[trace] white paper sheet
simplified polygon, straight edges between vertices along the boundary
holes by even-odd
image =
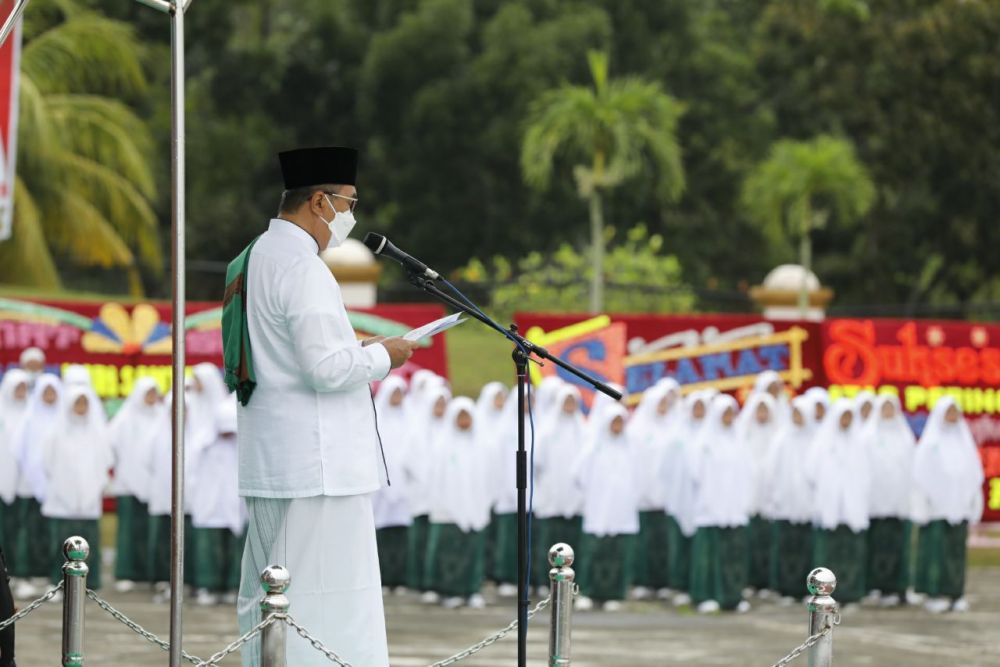
[[[412,330],[402,336],[406,340],[415,342],[425,337],[432,337],[462,323],[467,320],[461,318],[460,312],[455,314],[439,319]]]

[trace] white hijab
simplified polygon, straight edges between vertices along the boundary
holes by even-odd
[[[681,422],[674,445],[665,456],[666,507],[669,513],[676,519],[683,534],[688,537],[693,536],[696,530],[694,505],[698,481],[697,476],[700,465],[699,453],[701,444],[700,433],[707,423],[707,418],[712,398],[719,394],[717,390],[705,389],[688,396],[682,407]],[[699,419],[694,418],[694,412],[699,405],[704,408],[704,415]]]
[[[235,535],[241,535],[245,528],[248,516],[244,501],[239,495],[238,482],[238,455],[236,435],[237,427],[237,409],[235,396],[229,396],[218,405],[215,414],[215,437],[196,453],[199,484],[191,488],[192,502],[192,525],[197,528],[227,528]]]
[[[437,418],[433,416],[434,405],[441,399],[450,401],[452,392],[443,384],[435,384],[428,389],[426,395],[416,399],[421,410],[412,412],[407,407],[407,422],[410,428],[410,433],[403,464],[406,476],[405,484],[409,497],[410,509],[415,517],[430,513],[432,474],[438,460],[437,455],[438,447],[445,423],[443,418]]]
[[[861,433],[858,416],[851,401],[847,399],[839,399],[833,406],[818,431],[812,453],[811,467],[818,471],[815,484],[814,523],[822,529],[832,530],[844,524],[855,532],[866,530],[869,525],[870,474],[865,441]],[[849,427],[843,428],[840,423],[842,416],[847,413],[851,414],[852,420]]]
[[[694,524],[698,527],[736,527],[748,524],[753,501],[754,483],[752,464],[747,447],[741,440],[736,422],[738,407],[736,400],[728,394],[719,394],[712,399],[704,425],[699,434],[697,466],[695,476],[697,483],[694,502]],[[732,414],[733,422],[727,426],[722,419],[727,412]]]
[[[100,404],[95,405],[86,387],[77,385],[68,389],[54,426],[44,441],[44,466],[47,484],[46,495],[41,510],[45,517],[75,519],[98,519],[102,512],[103,491],[109,479],[109,472],[113,459],[107,428]],[[82,417],[74,412],[74,403],[81,398],[87,399],[88,412]]]
[[[678,403],[680,392],[679,384],[672,378],[664,378],[644,393],[641,401],[629,421],[628,426],[640,496],[640,511],[663,510],[665,503],[665,489],[662,476],[664,460],[680,411]],[[663,406],[667,406],[666,412],[661,412]]]
[[[50,374],[41,374],[35,383],[26,413],[15,436],[14,447],[19,467],[18,497],[32,497],[43,503],[46,496],[46,476],[44,468],[44,445],[61,415],[63,387],[60,378]],[[56,392],[56,401],[50,405],[45,403],[41,397],[48,386]]]
[[[748,457],[753,477],[754,491],[750,513],[762,515],[768,518],[766,514],[771,483],[770,472],[767,467],[772,459],[774,446],[780,427],[777,403],[771,394],[764,392],[756,392],[750,396],[735,422],[737,436]],[[767,411],[767,421],[762,424],[757,420],[757,413],[761,406]]]
[[[810,459],[809,454],[817,428],[812,418],[813,399],[805,395],[794,398],[791,402],[791,416],[781,429],[776,438],[768,470],[771,483],[767,515],[778,520],[786,520],[795,523],[807,523],[812,519],[814,494],[806,468]],[[801,425],[794,423],[797,415],[802,421]]]
[[[483,387],[476,402],[476,412],[477,436],[490,451],[495,451],[496,441],[503,428],[504,410],[507,405],[508,388],[500,382],[490,382]],[[500,408],[496,407],[497,396],[503,396],[504,404]]]
[[[19,401],[15,396],[16,389],[20,386],[30,387],[31,378],[27,372],[17,368],[7,371],[0,382],[0,462],[0,500],[7,504],[13,503],[17,495],[19,470],[16,453],[15,438],[27,413],[29,401],[27,396]]]
[[[770,394],[775,403],[774,408],[777,415],[777,423],[780,425],[784,423],[789,416],[790,408],[790,402],[789,397],[785,389],[785,383],[778,372],[771,370],[767,370],[762,372],[756,377],[752,394],[765,393]],[[777,388],[777,395],[771,392],[771,388]]]
[[[110,439],[115,458],[113,489],[116,496],[134,496],[143,502],[148,502],[150,479],[148,463],[155,438],[160,437],[158,429],[162,428],[164,409],[162,400],[151,406],[145,403],[146,395],[151,391],[159,392],[156,381],[148,376],[137,380],[132,391],[110,423]]]
[[[916,494],[913,520],[922,523],[935,520],[945,520],[954,525],[966,521],[973,523],[981,518],[984,475],[978,448],[963,416],[954,424],[946,422],[945,415],[950,406],[958,409],[953,397],[947,396],[938,401],[931,412],[915,453],[914,468],[914,483]]]
[[[863,430],[867,428],[871,422],[871,418],[874,416],[875,400],[875,394],[869,390],[861,390],[855,395],[854,400],[855,411],[860,420],[859,424]],[[863,415],[866,406],[869,413],[867,417]]]
[[[379,489],[373,496],[373,510],[376,528],[410,525],[412,518],[407,493],[405,467],[406,449],[410,442],[410,433],[407,412],[406,381],[398,375],[391,375],[381,382],[374,400],[378,418],[378,429],[382,447],[390,473],[390,484]],[[405,396],[399,405],[393,406],[390,401],[397,392],[402,392]]]
[[[870,504],[869,512],[871,518],[909,518],[912,496],[913,463],[915,451],[915,437],[901,409],[899,398],[894,394],[883,394],[874,399],[871,416],[863,427],[869,461],[871,479]],[[887,404],[893,407],[893,416],[887,419],[881,414]]]
[[[216,434],[216,415],[218,408],[229,395],[229,391],[218,368],[213,364],[206,362],[194,366],[193,373],[201,387],[200,391],[191,391],[186,403],[189,416],[188,422],[192,440],[187,446],[186,452],[193,454],[199,449],[214,441]]]
[[[639,528],[638,507],[639,498],[637,482],[635,478],[630,438],[626,427],[620,435],[614,435],[611,431],[611,425],[617,417],[627,421],[628,413],[624,406],[612,404],[601,410],[596,417],[597,421],[591,425],[594,436],[593,447],[582,460],[576,478],[584,494],[583,517],[583,532],[600,537],[627,534],[636,534]]]
[[[490,498],[484,491],[487,487],[489,454],[477,437],[475,418],[475,404],[470,398],[460,397],[450,402],[444,418],[438,450],[438,461],[433,474],[430,510],[430,522],[435,523],[454,523],[464,532],[484,530],[490,520]],[[457,427],[457,420],[463,412],[471,418],[472,426],[465,432]]]
[[[574,474],[581,456],[587,430],[582,411],[582,401],[579,391],[572,385],[564,384],[557,389],[553,411],[539,435],[535,457],[536,471],[536,481],[534,511],[539,518],[563,517],[570,518],[580,515],[582,510],[583,496],[574,479]],[[577,409],[573,414],[564,413],[563,406],[568,400],[576,401]]]
[[[517,511],[516,468],[515,453],[517,449],[518,430],[518,390],[515,386],[510,392],[497,428],[498,437],[493,442],[492,458],[495,473],[491,476],[493,482],[494,510],[498,513],[512,513]],[[521,417],[524,422],[525,448],[530,458],[533,426],[527,408],[530,403],[526,394],[525,410]],[[539,439],[540,429],[536,418],[534,424],[536,457],[543,446]]]

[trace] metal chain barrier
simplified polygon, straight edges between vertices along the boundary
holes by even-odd
[[[318,639],[309,634],[309,632],[295,621],[289,616],[285,616],[282,620],[289,626],[293,628],[302,638],[310,642],[311,646],[322,654],[332,662],[341,667],[353,667],[347,662],[338,656],[335,652],[328,648]]]
[[[519,626],[516,619],[507,626],[495,634],[490,636],[465,650],[446,659],[432,664],[428,667],[446,667],[454,664],[477,653],[500,640]],[[532,609],[528,611],[528,619],[532,618],[535,614],[548,606],[551,601],[551,597],[547,597],[541,601]]]
[[[286,620],[275,614],[264,619],[253,628],[226,647],[212,656],[206,661],[199,661],[196,663],[198,667],[214,667],[226,657],[231,654],[236,652],[244,645],[259,635],[264,628],[279,620]]]
[[[93,601],[102,609],[131,630],[149,642],[157,646],[163,650],[169,652],[170,648],[169,642],[163,640],[154,634],[146,630],[109,604],[98,596],[93,590],[88,588],[87,591],[87,597]],[[186,652],[182,652],[182,657],[187,661],[194,665],[203,665],[204,661],[197,657],[191,655]]]
[[[44,604],[52,600],[63,587],[63,582],[59,582],[56,586],[51,589],[41,597],[32,602],[26,607],[7,619],[0,623],[0,632],[31,613]]]
[[[825,636],[832,632],[833,627],[840,624],[840,619],[839,614],[834,619],[832,624],[822,629],[820,632],[810,636],[804,643],[794,649],[786,656],[774,664],[772,667],[784,667],[803,654],[816,644]]]

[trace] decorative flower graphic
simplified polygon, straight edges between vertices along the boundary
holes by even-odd
[[[102,306],[98,317],[94,320],[90,330],[83,335],[82,346],[86,351],[95,353],[144,354],[169,354],[171,350],[170,329],[165,323],[161,322],[158,312],[150,304],[140,304],[135,307],[130,315],[120,303],[109,303]]]

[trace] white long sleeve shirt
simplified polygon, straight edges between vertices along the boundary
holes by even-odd
[[[337,281],[318,255],[317,242],[300,227],[282,219],[274,219],[251,251],[247,283],[247,319],[257,386],[247,406],[238,408],[239,489],[242,496],[280,498],[366,494],[381,487],[384,470],[369,382],[385,378],[391,368],[387,349],[377,344],[362,347],[350,324]]]

